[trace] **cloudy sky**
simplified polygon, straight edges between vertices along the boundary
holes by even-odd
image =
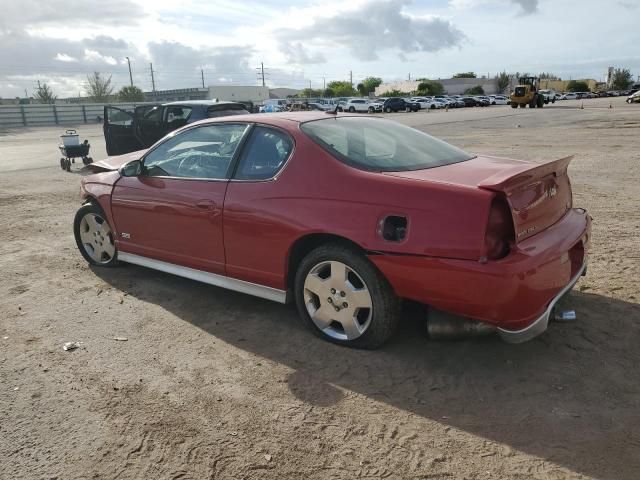
[[[607,65],[630,68],[634,75],[640,75],[639,33],[640,0],[407,0],[261,0],[0,0],[0,96],[9,98],[33,92],[38,80],[49,83],[59,96],[79,95],[89,72],[98,71],[112,76],[116,89],[129,83],[126,56],[131,60],[134,83],[145,90],[152,89],[148,63],[153,62],[157,90],[199,86],[202,68],[206,84],[257,85],[256,67],[264,62],[268,85],[319,88],[326,81],[348,79],[352,70],[354,82],[372,74],[389,81],[414,77],[447,78],[457,72],[470,70],[491,77],[500,71],[554,72],[563,78],[603,78]]]

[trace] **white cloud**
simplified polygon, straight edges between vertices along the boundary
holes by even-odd
[[[457,9],[466,9],[487,6],[494,6],[498,7],[508,5],[510,4],[520,6],[520,14],[527,15],[538,12],[539,0],[450,0],[450,5]]]
[[[447,19],[435,16],[415,16],[404,12],[403,8],[412,2],[405,0],[372,0],[352,10],[339,12],[334,16],[320,18],[301,28],[279,30],[274,33],[287,60],[293,63],[320,63],[326,59],[319,49],[325,47],[342,47],[351,53],[355,58],[365,61],[377,60],[381,52],[389,51],[395,55],[414,52],[435,52],[447,48],[461,45],[466,36]],[[313,49],[302,45],[302,41],[317,47]]]
[[[117,65],[118,62],[111,56],[103,55],[99,52],[95,50],[88,49],[84,49],[84,60],[100,63],[102,62],[108,65]]]
[[[70,62],[78,62],[78,59],[66,54],[62,53],[57,53],[57,54],[54,58],[55,60],[67,63]]]

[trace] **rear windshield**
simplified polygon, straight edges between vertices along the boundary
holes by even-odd
[[[214,118],[226,116],[246,114],[249,113],[243,105],[225,104],[227,105],[212,106],[207,109],[207,118]]]
[[[302,123],[301,129],[313,140],[338,159],[354,167],[369,171],[405,171],[431,168],[469,160],[474,157],[466,152],[424,133],[396,122],[376,118],[335,117]]]

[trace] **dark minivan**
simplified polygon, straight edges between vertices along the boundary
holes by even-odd
[[[160,104],[146,104],[137,106],[131,111],[111,106],[104,106],[104,121],[103,128],[107,153],[109,155],[119,155],[147,148],[169,133],[187,124],[200,120],[217,117],[250,113],[243,103],[208,100],[193,100]]]

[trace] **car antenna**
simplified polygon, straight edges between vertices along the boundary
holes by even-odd
[[[324,112],[331,115],[337,115],[339,106],[339,104],[336,104],[335,108],[332,110],[328,110]]]

